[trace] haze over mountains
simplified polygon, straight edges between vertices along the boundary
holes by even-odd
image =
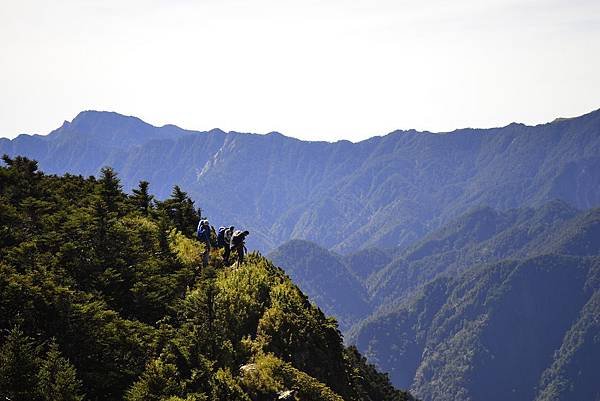
[[[22,135],[12,140],[0,139],[0,154],[23,155],[38,160],[42,169],[50,173],[97,174],[101,167],[109,165],[118,171],[126,189],[136,186],[140,179],[152,182],[150,190],[160,198],[166,197],[176,183],[180,185],[216,224],[232,224],[251,228],[250,245],[266,252],[290,239],[307,239],[343,254],[374,246],[385,248],[409,245],[425,234],[476,206],[484,205],[500,209],[542,204],[553,199],[561,199],[580,209],[600,205],[600,111],[533,127],[515,124],[495,129],[465,129],[443,134],[402,131],[356,143],[341,141],[334,143],[301,141],[278,134],[258,135],[219,131],[199,132],[184,130],[175,126],[154,127],[136,118],[107,112],[83,112],[47,136]]]

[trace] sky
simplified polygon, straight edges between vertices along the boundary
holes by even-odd
[[[108,110],[138,117],[154,125],[175,124],[186,129],[207,130],[218,127],[226,131],[266,133],[274,131],[302,139],[332,141],[342,139],[357,141],[403,128],[441,132],[467,127],[494,127],[520,122],[532,125],[587,113],[600,108],[600,0],[261,0],[60,0],[54,1],[0,0],[0,136],[12,138],[19,134],[46,134],[84,110]]]

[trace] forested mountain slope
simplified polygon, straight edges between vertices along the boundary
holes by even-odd
[[[425,400],[580,400],[596,400],[600,394],[596,365],[600,354],[599,329],[597,320],[600,270],[600,258],[548,255],[520,261],[506,261],[487,266],[479,266],[455,277],[441,276],[428,284],[416,295],[389,312],[376,315],[363,324],[351,340],[378,366],[390,372],[392,380],[396,385],[410,387],[416,396]]]
[[[142,179],[152,182],[154,192],[163,200],[176,182],[185,187],[207,214],[220,221],[253,228],[254,235],[251,244],[264,251],[270,250],[290,239],[307,239],[344,254],[374,246],[385,248],[407,245],[476,206],[485,205],[500,210],[544,203],[557,197],[581,209],[600,205],[600,110],[583,116],[531,127],[517,124],[489,130],[465,129],[443,134],[411,131],[399,131],[357,143],[342,141],[334,143],[300,141],[280,134],[256,135],[220,131],[198,132],[186,131],[173,126],[153,127],[138,119],[105,112],[84,112],[46,137],[22,135],[13,140],[0,139],[0,153],[28,156],[39,160],[41,167],[52,173],[94,174],[109,164],[119,171],[126,189],[132,188]]]
[[[324,315],[291,281],[285,272],[255,252],[242,266],[225,267],[220,251],[211,252],[209,267],[200,269],[202,246],[193,236],[199,219],[191,199],[177,186],[166,200],[155,203],[143,183],[130,195],[124,193],[113,170],[104,168],[99,178],[68,175],[63,177],[43,175],[31,159],[5,157],[0,170],[0,398],[15,401],[98,400],[167,401],[234,400],[255,401],[272,400],[283,391],[295,391],[294,400],[413,400],[409,394],[397,390],[353,348],[345,348],[335,320]]]
[[[381,250],[376,248],[370,248],[344,256],[338,255],[309,242],[293,240],[277,248],[268,256],[289,272],[297,284],[319,305],[327,312],[341,319],[343,329],[347,329],[375,310],[388,309],[414,294],[420,287],[441,274],[456,275],[469,268],[506,259],[522,259],[553,253],[587,256],[600,254],[600,209],[580,211],[561,201],[551,201],[537,208],[521,208],[498,211],[488,207],[476,208],[428,235],[411,246],[404,249]]]
[[[372,300],[381,309],[354,329],[350,340],[374,362],[391,373],[395,385],[409,387],[423,400],[551,400],[598,399],[600,389],[591,360],[600,353],[599,330],[596,312],[600,290],[600,209],[577,212],[563,203],[554,202],[537,209],[515,209],[502,213],[483,208],[465,216],[452,225],[438,231],[404,254],[401,263],[394,262],[375,275],[386,277],[385,285],[375,290]],[[394,295],[383,302],[376,294],[383,289]]]
[[[499,211],[486,207],[474,210],[429,235],[409,248],[384,268],[368,278],[367,286],[375,304],[380,305],[410,294],[413,290],[441,273],[455,273],[475,265],[497,261],[508,258],[518,259],[551,253],[564,253],[582,255],[595,255],[600,253],[600,209],[592,209],[588,211],[579,211],[561,201],[554,201],[537,208],[522,208]],[[588,241],[580,239],[583,234]]]
[[[594,377],[600,348],[597,312],[600,287],[600,208],[579,211],[561,201],[552,201],[538,208],[523,208],[500,211],[485,207],[476,209],[432,233],[405,250],[380,251],[373,249],[342,257],[304,241],[295,241],[280,247],[272,254],[281,266],[292,272],[295,282],[330,313],[346,317],[349,323],[354,317],[350,302],[333,303],[331,299],[365,299],[372,312],[347,332],[347,342],[354,344],[382,369],[389,372],[394,383],[402,387],[410,387],[415,395],[425,400],[547,400],[598,399],[600,387]],[[355,271],[376,271],[361,278]],[[303,256],[311,260],[310,264],[302,264]],[[365,254],[374,255],[372,265]],[[380,263],[395,258],[382,268]]]

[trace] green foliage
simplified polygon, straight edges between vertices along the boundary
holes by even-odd
[[[170,249],[176,257],[180,263],[189,269],[198,269],[202,263],[202,255],[204,251],[204,244],[187,237],[175,229],[172,229],[169,234],[169,243]]]
[[[257,260],[257,258],[248,258],[248,267],[222,271],[218,276],[215,283],[218,290],[216,298],[219,305],[218,313],[226,322],[226,330],[233,336],[238,336],[238,340],[242,339],[239,335],[255,335],[258,323],[270,300],[270,293],[271,287],[277,278],[273,276],[274,267],[263,260]]]
[[[194,202],[188,196],[186,192],[182,191],[180,187],[176,185],[173,189],[171,197],[158,204],[159,208],[165,212],[174,225],[177,230],[188,236],[192,236],[195,232],[199,221],[199,217],[194,207]]]
[[[342,357],[341,337],[338,331],[336,322],[332,319],[327,319],[317,308],[310,304],[305,296],[287,281],[272,288],[271,293],[271,306],[265,312],[258,324],[257,341],[263,351],[276,354],[300,369],[327,383],[333,383],[334,388],[345,381],[344,368],[341,363]]]
[[[97,188],[97,192],[99,195],[101,200],[109,212],[118,212],[122,213],[125,211],[122,206],[125,199],[125,195],[122,191],[122,187],[115,171],[109,167],[102,168],[100,177],[98,181],[99,185]]]
[[[259,356],[256,360],[254,364],[248,366],[243,376],[242,381],[243,387],[247,388],[254,399],[259,399],[260,396],[273,397],[277,392],[297,388],[299,399],[309,401],[343,401],[343,398],[338,395],[327,386],[305,373],[273,355],[269,354]]]
[[[0,395],[15,401],[24,400],[125,400],[196,401],[223,400],[258,401],[259,388],[296,386],[302,399],[340,399],[334,392],[350,400],[369,400],[367,393],[377,394],[375,387],[360,397],[348,374],[352,368],[345,354],[335,320],[328,318],[295,287],[283,271],[258,254],[250,254],[242,267],[225,268],[218,250],[212,252],[208,268],[198,274],[202,246],[195,238],[196,215],[191,199],[177,187],[170,198],[153,206],[145,183],[132,195],[123,194],[117,174],[110,168],[103,169],[99,179],[70,176],[47,176],[37,171],[37,164],[24,158],[6,158],[0,172],[0,334],[0,363]],[[275,376],[272,383],[264,374],[249,387],[238,367],[263,357],[267,352],[275,362],[266,364]]]
[[[37,375],[38,385],[38,392],[42,400],[47,401],[80,401],[84,398],[81,394],[81,383],[76,376],[76,370],[72,364],[66,359],[61,354],[56,343],[52,341],[45,359]]]
[[[352,346],[344,350],[344,357],[349,368],[348,376],[351,386],[354,390],[354,395],[352,398],[358,400],[393,400],[397,401],[406,400],[414,400],[410,395],[395,388],[391,385],[387,374],[380,373],[373,365],[368,363],[365,357],[361,355],[356,347]]]
[[[181,394],[182,389],[177,379],[178,371],[176,366],[172,364],[162,362],[161,360],[151,360],[148,364],[140,379],[134,383],[132,387],[127,391],[125,399],[128,401],[158,401],[163,400],[170,396],[175,396]]]
[[[19,401],[80,401],[84,399],[81,393],[81,382],[77,377],[76,369],[67,359],[62,356],[56,343],[52,340],[47,353],[43,359],[40,355],[40,346],[36,346],[30,337],[26,336],[19,328],[14,327],[10,332],[0,350],[0,395],[3,399]]]
[[[241,388],[239,384],[234,378],[229,370],[218,369],[214,376],[214,383],[212,395],[212,401],[252,401],[248,394]]]
[[[37,399],[36,387],[37,387],[36,375],[39,367],[38,350],[34,345],[30,338],[23,333],[19,328],[15,327],[10,332],[0,349],[0,394],[3,398],[18,401],[28,401]]]
[[[149,182],[145,181],[140,181],[137,189],[132,190],[133,194],[129,198],[128,200],[135,210],[139,211],[142,215],[147,216],[153,209],[152,201],[155,197],[148,192]]]

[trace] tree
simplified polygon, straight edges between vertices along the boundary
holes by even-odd
[[[178,374],[176,366],[172,364],[165,363],[158,359],[154,359],[148,364],[145,371],[140,378],[130,389],[126,394],[125,399],[128,401],[158,401],[169,396],[176,396],[181,395],[181,387],[177,379]]]
[[[13,159],[3,154],[2,159],[8,168],[4,169],[0,177],[0,194],[5,196],[10,200],[15,203],[19,202],[25,198],[30,196],[34,196],[39,193],[39,183],[43,174],[38,171],[38,165],[37,161],[31,160],[25,157],[18,156]]]
[[[186,192],[182,191],[180,187],[176,185],[173,189],[171,197],[164,201],[161,205],[177,229],[178,230],[187,236],[191,236],[195,233],[199,218],[194,207],[194,203],[188,196]]]
[[[140,181],[137,189],[133,189],[133,195],[129,199],[135,210],[140,211],[146,217],[152,208],[152,201],[154,198],[154,196],[149,194],[148,190],[149,184],[147,181]]]
[[[77,378],[75,367],[66,359],[61,354],[55,341],[52,341],[45,359],[42,363],[37,376],[38,380],[38,392],[42,400],[47,401],[80,401],[84,399],[81,393],[81,383]]]
[[[38,368],[39,364],[38,356],[38,350],[34,345],[30,338],[23,333],[18,327],[14,327],[10,332],[5,342],[0,349],[0,397],[14,401],[29,401],[37,399],[36,389]]]
[[[99,180],[99,187],[98,192],[108,211],[113,212],[124,211],[118,207],[124,202],[125,197],[122,191],[122,187],[119,180],[116,172],[111,167],[105,167],[101,169],[101,176]]]

